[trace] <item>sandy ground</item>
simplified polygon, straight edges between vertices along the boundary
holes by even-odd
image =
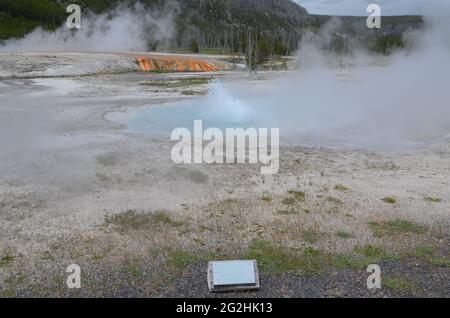
[[[136,62],[136,57],[142,57],[172,59],[182,58],[204,61],[211,65],[220,64],[223,70],[236,70],[245,68],[245,65],[229,63],[225,61],[233,58],[225,55],[210,55],[200,54],[196,55],[182,54],[154,53],[129,53],[125,52],[121,53],[65,53],[55,52],[53,53],[0,53],[0,79],[18,78],[59,77],[122,73],[132,72],[141,70]]]
[[[109,54],[64,53],[24,53],[20,54],[16,53],[12,54],[4,53],[0,53],[0,79],[5,78],[26,78],[47,77],[70,76],[75,76],[104,73],[107,74],[129,72],[139,70],[134,58],[131,57]]]
[[[273,176],[261,176],[257,165],[174,165],[170,159],[171,142],[164,138],[128,133],[124,124],[113,120],[115,116],[163,102],[199,97],[185,96],[180,89],[138,85],[143,81],[170,80],[196,76],[233,77],[248,81],[242,74],[160,74],[127,73],[123,74],[45,79],[9,79],[0,82],[1,113],[0,162],[0,290],[2,296],[127,296],[196,296],[207,297],[205,260],[255,256],[260,263],[263,275],[262,290],[255,294],[229,294],[233,296],[320,297],[359,296],[450,296],[449,240],[450,236],[450,140],[443,140],[413,151],[393,152],[293,147],[281,147],[281,172]],[[380,291],[370,292],[365,286],[365,262],[380,263],[389,283]],[[80,264],[83,272],[82,290],[67,290],[65,268],[72,263]],[[194,85],[191,90],[203,94],[208,87]],[[383,202],[386,197],[394,197],[396,202]],[[334,262],[340,256],[349,262]],[[354,266],[353,258],[362,263]]]

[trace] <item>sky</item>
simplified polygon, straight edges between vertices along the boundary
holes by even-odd
[[[430,11],[430,7],[434,7],[448,4],[450,0],[293,0],[307,9],[309,13],[316,14],[345,15],[360,15],[358,16],[368,15],[365,10],[369,4],[376,4],[380,5],[382,11],[382,15],[395,15],[424,14]]]

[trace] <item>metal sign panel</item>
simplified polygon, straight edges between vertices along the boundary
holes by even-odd
[[[234,260],[232,261],[223,261],[209,262],[208,269],[208,283],[210,291],[215,292],[248,289],[257,289],[260,287],[259,280],[259,276],[256,260]]]

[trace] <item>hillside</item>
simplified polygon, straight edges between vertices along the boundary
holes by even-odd
[[[162,43],[148,35],[148,50],[175,49],[187,49],[195,52],[207,48],[232,53],[249,53],[249,48],[256,50],[258,55],[266,56],[274,54],[286,55],[295,50],[305,29],[318,30],[332,17],[328,16],[310,15],[304,8],[290,0],[140,0],[148,11],[162,13],[175,12],[174,19],[176,32],[172,38]],[[12,38],[20,38],[39,26],[47,30],[54,30],[63,24],[66,18],[65,6],[70,3],[79,3],[85,12],[103,13],[122,5],[131,7],[139,0],[1,0],[0,5],[0,41]],[[421,22],[421,17],[389,17],[382,32],[374,32],[364,27],[364,17],[341,17],[343,22],[340,31],[356,38],[366,46],[373,47],[378,51],[385,53],[389,50],[382,46],[384,42],[402,46],[401,39],[402,32],[411,27],[417,27]],[[391,39],[385,40],[386,33]]]
[[[234,26],[251,25],[259,28],[264,31],[270,31],[278,29],[289,31],[297,29],[308,21],[308,15],[305,9],[289,0],[156,0],[140,0],[148,10],[172,11],[176,10],[179,14],[177,18],[178,27],[182,28],[186,24],[192,25],[201,30],[217,30]],[[138,0],[72,0],[68,1],[52,0],[1,0],[0,5],[0,39],[7,39],[13,37],[21,37],[38,26],[42,26],[47,29],[54,29],[64,22],[66,15],[64,8],[67,3],[79,3],[85,11],[100,13],[110,10],[120,4],[131,5]]]

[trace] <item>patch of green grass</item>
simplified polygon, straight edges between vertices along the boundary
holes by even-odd
[[[92,260],[95,261],[100,261],[104,259],[105,257],[105,255],[99,254],[95,254],[92,256]]]
[[[424,200],[431,203],[438,203],[442,202],[442,199],[441,198],[425,197]]]
[[[55,259],[53,255],[52,255],[50,251],[46,251],[43,253],[42,260],[53,262]]]
[[[332,268],[339,270],[349,269],[360,270],[366,269],[369,264],[378,264],[384,261],[394,261],[400,259],[401,255],[393,254],[388,252],[383,248],[371,245],[356,246],[353,253],[334,255],[317,250],[313,248],[301,249],[290,248],[259,238],[252,242],[247,253],[244,257],[250,259],[256,259],[264,272],[271,274],[278,274],[288,272],[316,275],[323,274],[327,269]],[[435,266],[449,266],[449,260],[441,258],[434,258]],[[428,255],[429,251],[417,251],[417,253],[424,253]],[[431,264],[431,258],[427,259]]]
[[[16,297],[16,293],[15,292],[12,288],[7,288],[9,289],[0,290],[0,298],[12,298]]]
[[[431,256],[425,259],[430,264],[435,266],[442,267],[450,268],[450,259],[442,257],[436,256]]]
[[[305,192],[292,190],[289,190],[288,193],[289,194],[296,200],[302,202],[304,202],[306,198],[306,196]]]
[[[282,203],[285,205],[293,205],[297,202],[296,201],[294,198],[288,197],[290,198],[286,198],[282,200]]]
[[[418,284],[405,278],[388,276],[384,276],[382,280],[382,284],[388,288],[395,292],[411,294],[416,294],[420,289]]]
[[[374,221],[370,221],[368,224],[374,236],[380,238],[386,235],[386,231],[384,228],[384,223]]]
[[[152,224],[163,224],[177,227],[182,225],[182,223],[174,221],[166,212],[162,211],[158,211],[151,213],[138,212],[135,210],[127,210],[127,211],[117,214],[110,216],[105,216],[104,226],[114,225],[118,226],[123,229],[141,229],[146,227]]]
[[[182,223],[180,222],[174,221],[166,212],[162,211],[158,211],[151,215],[151,219],[155,222],[173,226],[178,227],[182,225]]]
[[[354,237],[353,235],[347,232],[343,231],[338,231],[337,233],[336,231],[336,236],[338,236],[340,238],[345,239],[349,239]]]
[[[327,256],[320,251],[310,248],[301,250],[288,248],[280,245],[276,245],[266,240],[258,239],[253,241],[246,256],[249,259],[256,259],[264,272],[271,274],[279,274],[289,272],[300,273],[314,275],[322,274],[327,263]]]
[[[135,261],[129,260],[125,262],[123,269],[124,271],[135,279],[141,278],[143,275],[142,269],[141,268],[137,261]]]
[[[369,226],[371,229],[375,237],[382,237],[388,235],[392,235],[408,233],[421,234],[426,233],[426,227],[421,225],[410,222],[406,220],[397,219],[392,221],[376,222],[369,222]]]
[[[334,257],[332,265],[338,269],[344,269],[348,268],[357,269],[362,269],[366,268],[370,264],[375,264],[385,260],[391,260],[395,259],[395,256],[388,253],[382,248],[370,245],[366,245],[362,246],[357,246],[353,249],[356,254],[341,254]]]
[[[15,257],[13,255],[9,254],[4,254],[0,259],[0,267],[6,267],[10,265],[14,261]]]
[[[436,255],[436,250],[434,247],[426,246],[424,247],[419,247],[407,253],[407,256],[414,257],[422,260],[432,265],[440,267],[450,267],[450,259],[442,257]]]
[[[120,226],[126,228],[138,229],[143,227],[151,222],[151,215],[148,213],[140,213],[135,210],[130,209],[124,212],[110,216],[110,215],[105,216],[105,220],[104,223],[107,227],[109,225],[113,225]]]
[[[288,210],[281,210],[277,211],[278,214],[283,215],[293,215],[298,214],[298,211],[294,210],[295,209],[292,209]]]
[[[368,258],[373,259],[383,259],[388,255],[384,249],[371,245],[366,245],[362,246],[355,246],[354,251]]]
[[[167,259],[167,264],[171,267],[179,271],[183,271],[184,270],[190,265],[198,261],[199,257],[195,254],[191,253],[181,250],[173,250],[169,252]]]
[[[424,247],[419,247],[409,252],[408,251],[408,256],[419,258],[421,258],[429,256],[434,254],[435,252],[435,248],[433,247],[428,246]]]
[[[397,219],[393,221],[387,221],[386,224],[389,230],[399,232],[405,233],[406,232],[419,233],[417,234],[423,233],[427,230],[424,226],[413,223],[406,220]]]
[[[267,194],[263,194],[261,198],[261,200],[268,203],[272,202],[272,200],[273,200],[271,196]]]
[[[397,198],[391,197],[386,197],[381,200],[384,202],[390,204],[395,204],[397,202],[396,199]]]
[[[301,235],[303,240],[308,243],[313,244],[317,243],[319,241],[320,237],[320,233],[311,229],[306,230],[302,231]]]
[[[338,191],[342,191],[344,192],[350,190],[347,187],[341,184],[336,184],[334,188],[334,189]]]
[[[332,266],[335,268],[339,270],[348,269],[348,268],[353,269],[357,269],[357,270],[366,268],[370,263],[366,258],[359,256],[357,257],[353,255],[343,254],[339,254],[334,257],[332,261]]]
[[[343,204],[343,201],[337,198],[330,196],[325,199],[329,202],[340,205]]]

